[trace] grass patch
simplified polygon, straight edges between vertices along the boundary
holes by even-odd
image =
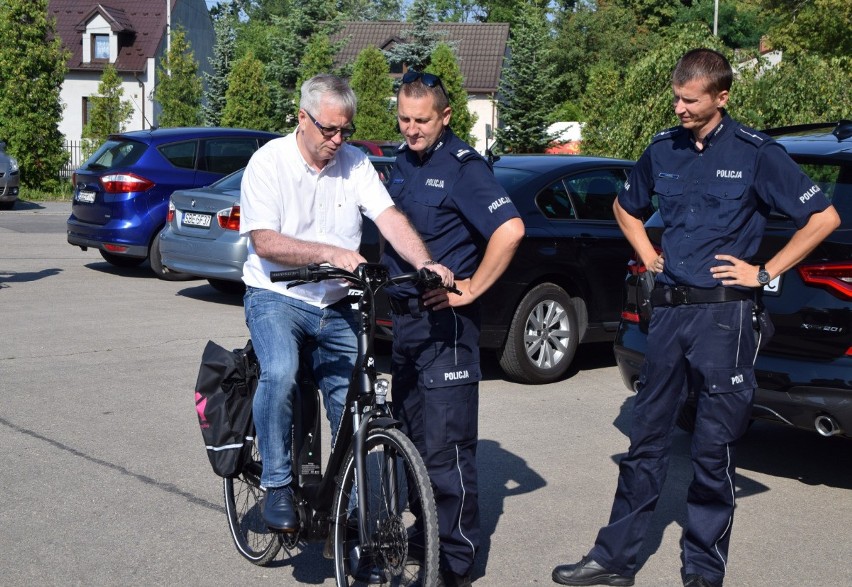
[[[42,201],[71,202],[73,195],[73,187],[70,181],[62,181],[58,188],[52,191],[43,191],[21,186],[18,198],[23,201]]]

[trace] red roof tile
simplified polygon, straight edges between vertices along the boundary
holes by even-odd
[[[119,72],[140,72],[146,69],[147,59],[154,57],[163,38],[166,22],[166,6],[164,1],[140,0],[50,0],[48,12],[56,18],[56,31],[65,46],[72,53],[67,63],[70,70],[102,70],[104,66],[102,62],[82,63],[82,33],[87,22],[97,14],[101,14],[111,27],[127,43],[120,46],[118,57],[114,65]],[[174,7],[177,0],[171,0]]]
[[[443,39],[454,44],[463,78],[465,89],[470,93],[491,93],[497,91],[509,33],[509,25],[505,23],[434,23],[430,28],[434,31],[444,31],[448,34]],[[395,21],[346,22],[344,29],[333,38],[338,39],[348,38],[348,42],[337,55],[337,63],[342,64],[354,62],[361,50],[370,45],[386,50],[393,43],[406,42],[401,33],[412,28],[411,23]]]

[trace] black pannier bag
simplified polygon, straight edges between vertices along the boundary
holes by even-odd
[[[241,474],[244,465],[250,460],[254,436],[254,428],[252,416],[252,403],[260,372],[259,364],[250,339],[244,348],[229,351],[209,340],[203,353],[195,389],[196,410],[208,457],[214,472],[221,477],[235,477]]]

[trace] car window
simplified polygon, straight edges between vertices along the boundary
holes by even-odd
[[[240,189],[244,168],[243,168],[211,184],[210,187],[222,190],[229,190]]]
[[[573,219],[577,217],[574,210],[569,193],[563,180],[555,182],[540,192],[536,197],[536,205],[547,218],[554,219]]]
[[[214,173],[229,174],[246,166],[253,153],[257,150],[257,142],[255,138],[247,137],[243,138],[221,138],[204,141],[203,146],[203,155],[199,165],[199,169]]]
[[[85,166],[91,169],[109,169],[127,166],[135,164],[142,155],[147,149],[147,145],[136,141],[109,139],[91,156],[85,164]]]
[[[613,203],[625,180],[623,170],[595,170],[567,177],[565,182],[571,195],[576,211],[577,218],[584,220],[614,220]]]
[[[197,149],[197,141],[193,140],[163,145],[158,148],[159,152],[173,165],[180,168],[195,169],[195,160]]]

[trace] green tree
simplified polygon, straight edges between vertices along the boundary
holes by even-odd
[[[449,96],[452,113],[451,126],[456,135],[473,146],[475,146],[476,139],[472,136],[471,132],[477,119],[476,115],[471,113],[468,107],[468,95],[464,87],[464,80],[459,65],[452,47],[445,43],[439,43],[431,55],[431,62],[425,71],[437,75],[441,80]]]
[[[342,15],[345,20],[356,21],[395,20],[402,20],[402,4],[400,0],[340,0],[339,5],[339,9]]]
[[[852,56],[826,58],[810,53],[784,54],[784,58],[775,68],[759,67],[743,68],[734,83],[729,104],[732,114],[741,121],[757,129],[829,120],[847,119],[852,109],[852,92],[849,87],[852,76]]]
[[[770,10],[775,17],[775,24],[768,32],[769,41],[772,47],[794,52],[809,52],[825,57],[847,57],[852,55],[852,4],[847,0],[759,0],[763,8]]]
[[[414,0],[407,14],[407,21],[412,27],[399,32],[409,42],[396,44],[389,50],[384,53],[391,65],[406,65],[411,69],[423,72],[429,64],[432,53],[442,38],[446,36],[445,32],[432,30],[431,24],[436,20],[433,10],[428,0]]]
[[[733,1],[719,2],[717,23],[718,34],[727,47],[734,48],[758,49],[761,35],[765,32],[766,18],[761,16],[761,11],[753,2]],[[714,20],[715,0],[694,0],[690,6],[684,6],[680,8],[674,20],[675,24],[684,24],[697,21],[703,23],[712,30]]]
[[[263,65],[250,51],[246,56],[236,61],[228,77],[228,88],[226,94],[226,103],[221,116],[221,126],[234,127],[262,130],[272,130],[272,125],[269,117],[272,107],[269,89],[264,80]]]
[[[92,96],[90,99],[92,103],[88,121],[82,132],[82,153],[84,158],[88,158],[107,138],[111,134],[125,131],[125,122],[130,118],[133,111],[133,104],[128,100],[121,100],[125,90],[121,87],[122,81],[113,65],[109,63],[104,69],[98,88],[98,96]]]
[[[8,152],[18,160],[22,179],[25,186],[36,189],[52,191],[59,187],[59,171],[68,159],[68,153],[63,147],[63,137],[57,127],[62,118],[62,106],[59,98],[60,90],[67,69],[66,62],[68,55],[55,32],[55,20],[48,18],[48,0],[1,0],[0,7],[0,65],[0,140],[6,141]]]
[[[178,26],[171,32],[171,45],[158,70],[158,83],[153,97],[163,107],[157,124],[161,127],[197,126],[201,121],[201,111],[202,83],[198,75],[198,64],[191,49],[183,28]]]
[[[303,83],[317,74],[332,72],[334,64],[334,51],[328,35],[324,32],[315,32],[309,39],[303,56],[301,60],[293,98],[294,106],[294,116],[298,115],[300,96],[300,90]]]
[[[582,102],[582,108],[586,115],[582,148],[584,153],[637,159],[654,135],[662,129],[676,125],[678,121],[672,109],[671,73],[677,61],[686,51],[698,47],[707,47],[731,55],[718,38],[704,25],[694,23],[668,29],[662,43],[623,73],[611,65],[605,65],[594,71]]]
[[[235,17],[226,12],[220,14],[214,21],[215,42],[212,55],[209,60],[213,73],[204,73],[206,81],[205,103],[202,107],[202,113],[203,123],[208,126],[219,126],[223,110],[226,103],[227,81],[235,55],[236,33],[234,26]]]
[[[668,27],[673,23],[678,13],[682,6],[690,4],[691,0],[613,0],[612,4],[631,10],[634,14],[638,23],[642,26],[646,27],[651,30],[657,30]]]
[[[509,44],[511,55],[503,69],[503,76],[500,83],[500,121],[502,126],[495,132],[504,150],[515,152],[543,152],[553,138],[547,132],[549,114],[554,102],[554,65],[548,50],[547,20],[543,11],[530,4],[522,11],[517,25],[511,33]]]
[[[587,85],[592,68],[608,63],[622,70],[634,63],[653,46],[656,37],[639,27],[633,12],[622,7],[607,3],[597,8],[584,4],[575,11],[560,15],[556,21],[556,35],[553,41],[552,54],[555,65],[560,100],[577,102],[587,91]]]
[[[390,140],[398,138],[397,122],[391,98],[393,94],[393,83],[389,75],[389,65],[383,53],[377,47],[369,46],[360,52],[355,62],[350,84],[358,99],[358,107],[354,122],[356,129],[356,137],[371,140]]]

